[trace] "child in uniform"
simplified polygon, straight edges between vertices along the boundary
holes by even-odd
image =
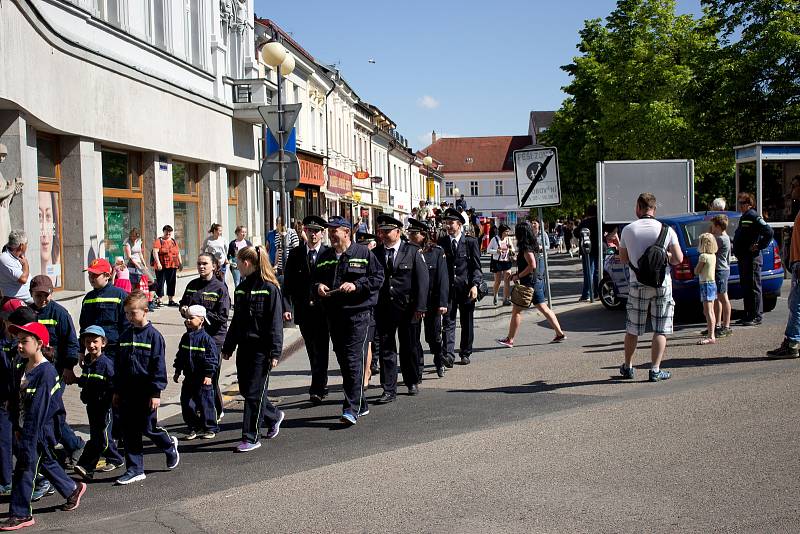
[[[697,342],[698,345],[716,344],[715,328],[716,324],[714,310],[714,303],[716,299],[716,291],[715,272],[717,245],[714,235],[708,233],[704,233],[699,236],[698,252],[700,252],[700,256],[695,270],[695,274],[699,275],[700,296],[707,322],[707,335]]]
[[[178,439],[170,436],[165,429],[158,426],[157,411],[160,404],[160,394],[168,386],[165,362],[165,340],[148,319],[148,296],[140,291],[135,291],[125,298],[124,309],[131,326],[123,332],[119,339],[119,351],[114,359],[113,406],[119,410],[125,447],[126,473],[116,481],[119,486],[145,480],[142,449],[142,438],[145,434],[166,456],[167,469],[174,469],[179,464]]]
[[[107,464],[100,471],[109,472],[122,466],[124,462],[111,436],[112,417],[111,412],[112,384],[114,376],[114,363],[102,352],[106,344],[105,333],[101,327],[92,325],[81,332],[81,340],[86,352],[81,365],[82,373],[76,381],[81,388],[81,401],[85,404],[90,428],[90,439],[73,470],[86,480],[92,480],[99,458],[104,455]]]
[[[203,327],[208,321],[206,310],[202,305],[191,305],[185,311],[187,332],[182,336],[174,364],[175,372],[173,379],[178,384],[181,373],[185,376],[181,391],[181,404],[183,417],[189,429],[185,439],[190,440],[197,438],[212,439],[219,430],[215,405],[215,396],[212,380],[215,375],[218,364],[219,354],[216,344]]]
[[[109,262],[104,257],[92,261],[87,269],[90,283],[93,288],[85,297],[82,303],[78,327],[82,330],[92,325],[100,326],[105,331],[107,343],[104,353],[113,361],[115,356],[120,333],[129,326],[122,304],[128,293],[110,283],[112,270]]]
[[[69,478],[52,454],[51,449],[55,444],[53,425],[56,411],[62,403],[58,400],[58,392],[61,388],[55,367],[46,359],[43,352],[48,350],[49,335],[45,326],[36,321],[21,326],[13,325],[9,330],[18,336],[18,352],[26,361],[24,372],[20,382],[18,398],[14,399],[12,410],[15,434],[15,453],[17,460],[14,470],[11,500],[8,518],[0,524],[0,531],[18,530],[35,524],[32,512],[31,501],[37,469],[43,472],[61,495],[67,499],[61,510],[70,511],[76,509],[87,486],[82,482],[76,482]]]

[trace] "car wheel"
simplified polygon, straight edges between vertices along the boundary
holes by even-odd
[[[622,305],[622,301],[616,294],[613,282],[610,278],[604,276],[599,285],[599,295],[602,305],[609,310],[614,310],[619,309]]]
[[[777,304],[777,296],[773,295],[763,296],[763,312],[770,312],[774,310]]]

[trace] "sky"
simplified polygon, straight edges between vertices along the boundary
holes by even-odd
[[[309,0],[280,3],[267,0],[255,0],[255,15],[274,20],[320,63],[336,64],[343,76],[361,99],[378,107],[396,123],[398,132],[407,138],[412,149],[421,149],[429,144],[432,129],[440,137],[512,135],[526,135],[531,110],[557,110],[566,95],[560,89],[570,81],[560,67],[569,63],[577,53],[578,33],[586,19],[606,17],[616,6],[616,0],[426,0],[387,1],[383,0]],[[700,15],[700,0],[677,0],[677,12]]]

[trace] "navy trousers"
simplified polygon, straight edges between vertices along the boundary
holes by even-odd
[[[260,431],[261,425],[267,423],[271,425],[279,421],[279,411],[269,400],[267,395],[269,376],[271,369],[270,357],[264,353],[251,352],[245,348],[241,347],[237,350],[236,363],[240,394],[244,397],[244,405],[242,427],[242,440],[251,443],[257,443],[260,439]]]
[[[329,353],[329,335],[327,322],[322,321],[305,322],[299,326],[306,348],[310,364],[312,378],[309,390],[309,395],[318,395],[322,397],[327,396],[328,392],[327,383],[328,379]]]
[[[203,385],[203,376],[190,376],[185,376],[182,384],[180,400],[183,418],[190,431],[204,431],[219,432],[219,427],[217,421],[218,416],[215,405],[215,393],[213,385]]]
[[[100,403],[100,405],[87,404],[87,414],[90,427],[90,438],[83,451],[77,463],[91,473],[95,470],[98,461],[102,455],[107,462],[116,465],[122,465],[124,460],[117,448],[112,436],[112,430],[113,426],[111,409],[108,404]]]
[[[437,309],[429,309],[424,318],[424,337],[433,355],[434,364],[438,368],[444,365],[442,353],[442,316]],[[424,352],[422,348],[421,342],[418,342],[420,363],[421,362],[420,375],[421,377],[424,367]]]
[[[56,460],[50,449],[46,444],[39,442],[31,442],[26,440],[16,442],[15,453],[17,460],[14,470],[9,515],[13,517],[25,517],[32,516],[31,498],[34,488],[37,471],[44,475],[56,489],[63,498],[68,498],[76,488],[76,483],[66,473]]]
[[[448,312],[443,319],[444,343],[444,355],[451,363],[455,361],[455,344],[456,316],[460,314],[460,322],[461,330],[459,355],[462,357],[471,355],[473,350],[474,332],[474,319],[475,301],[471,301],[467,303],[457,304],[453,301],[449,301]]]
[[[157,448],[165,452],[173,448],[173,443],[167,430],[158,426],[157,411],[150,410],[150,397],[139,394],[122,394],[119,409],[125,448],[126,471],[136,474],[144,474],[143,455],[143,436],[147,436]]]
[[[13,460],[12,455],[13,437],[13,427],[10,414],[5,406],[5,402],[0,403],[0,486],[7,486],[12,483]]]
[[[398,356],[404,383],[407,387],[417,384],[421,381],[421,374],[419,368],[419,354],[418,347],[420,335],[420,324],[404,318],[385,317],[378,321],[377,340],[377,346],[380,357],[380,370],[381,384],[385,394],[395,395],[397,390]],[[399,342],[399,354],[397,344],[396,337]]]
[[[763,313],[763,301],[762,290],[761,271],[763,264],[763,258],[760,253],[753,257],[742,257],[738,258],[738,265],[745,315],[745,320],[761,320]]]
[[[343,404],[343,411],[348,411],[356,417],[368,408],[363,386],[364,378],[364,370],[371,319],[371,312],[368,310],[351,315],[328,313],[328,324],[332,343],[342,375],[344,397]]]

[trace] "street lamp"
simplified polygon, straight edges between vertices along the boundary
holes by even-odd
[[[262,47],[261,54],[264,63],[276,69],[277,77],[277,100],[278,126],[277,139],[279,147],[279,173],[281,208],[283,223],[286,229],[282,251],[282,266],[286,266],[289,242],[289,227],[290,229],[288,195],[286,189],[284,141],[284,125],[283,116],[284,112],[282,91],[283,77],[287,76],[292,73],[295,67],[295,60],[293,56],[283,45],[276,34],[275,38],[267,43]]]
[[[433,162],[433,158],[427,154],[422,161],[425,166],[427,170],[427,177],[426,186],[427,192],[426,196],[431,203],[434,200],[432,192],[432,187],[433,179],[432,175],[431,168]]]

